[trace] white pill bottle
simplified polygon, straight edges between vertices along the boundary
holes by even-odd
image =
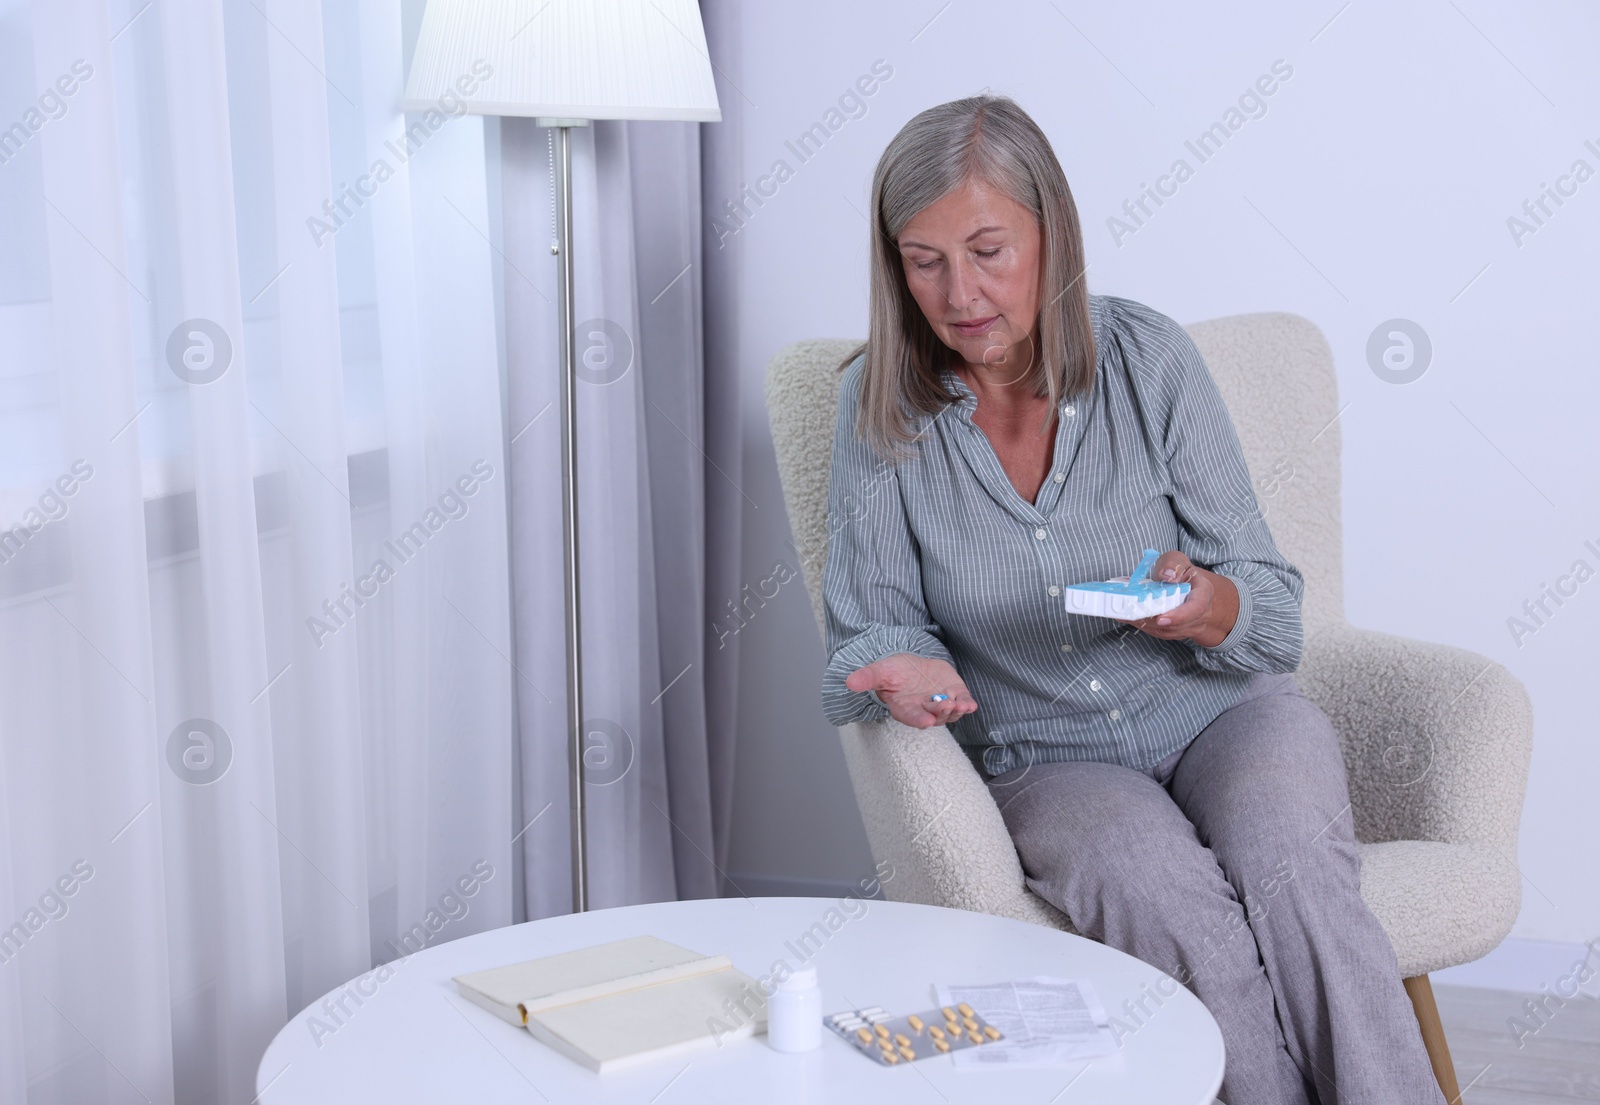
[[[794,971],[779,983],[767,1003],[767,1034],[769,1045],[780,1052],[802,1052],[820,1047],[822,1027],[821,994],[815,967]]]

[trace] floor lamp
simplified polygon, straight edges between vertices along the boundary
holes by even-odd
[[[408,111],[534,117],[536,125],[556,129],[559,208],[557,239],[552,246],[559,266],[560,383],[567,720],[574,912],[588,909],[579,562],[575,316],[574,312],[571,171],[571,129],[599,120],[718,122],[721,118],[700,13],[695,0],[428,0],[403,98]]]

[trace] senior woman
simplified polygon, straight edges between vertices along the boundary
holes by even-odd
[[[825,713],[835,725],[888,715],[915,729],[947,724],[996,798],[1032,889],[1062,910],[1080,931],[1158,967],[1203,1000],[1220,1025],[1228,1059],[1222,1094],[1229,1105],[1442,1103],[1387,934],[1363,903],[1342,751],[1329,721],[1293,679],[1302,652],[1301,573],[1279,552],[1259,511],[1232,421],[1194,343],[1171,318],[1132,300],[1086,292],[1081,229],[1065,176],[1044,133],[1011,99],[987,95],[941,104],[914,117],[888,145],[874,173],[870,336],[844,363],[832,456],[829,514],[839,521],[825,560]],[[1067,613],[1063,587],[1125,574],[1146,547],[1163,550],[1151,578],[1189,583],[1186,601],[1160,616],[1128,623]]]

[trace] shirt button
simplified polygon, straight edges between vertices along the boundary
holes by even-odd
[[[1054,482],[1059,483],[1063,482],[1065,477],[1063,473],[1058,472],[1054,476]]]
[[[1090,681],[1090,690],[1097,693],[1101,688],[1101,684],[1096,678]]]
[[[1043,527],[1036,529],[1034,535],[1036,539],[1043,540],[1047,538],[1048,534],[1047,530]]]
[[[1047,594],[1053,597],[1060,595],[1060,588],[1055,585],[1050,585],[1047,590]]]
[[[1070,642],[1060,644],[1060,651],[1065,652],[1072,652],[1074,647]]]
[[[1108,713],[1109,718],[1114,721],[1119,719],[1121,715],[1120,710],[1114,709]]]
[[[1073,416],[1075,413],[1075,408],[1073,404],[1069,403],[1063,407],[1063,413],[1067,416]]]

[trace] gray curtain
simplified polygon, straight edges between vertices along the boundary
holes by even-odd
[[[731,820],[737,643],[709,629],[725,599],[738,596],[741,514],[737,336],[722,325],[733,282],[732,259],[702,229],[702,178],[726,192],[722,178],[737,171],[737,153],[720,140],[731,125],[601,121],[573,131],[575,314],[579,323],[580,547],[588,789],[589,907],[721,895]],[[518,759],[516,763],[522,921],[569,912],[571,889],[562,588],[559,369],[548,132],[527,119],[504,119],[500,129],[505,359]],[[713,4],[705,12],[713,57],[722,68],[735,13]],[[725,120],[736,94],[718,78]]]

